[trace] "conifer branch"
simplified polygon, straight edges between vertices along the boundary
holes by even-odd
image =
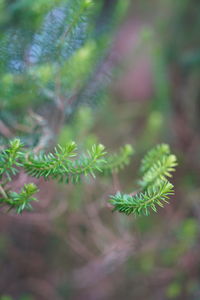
[[[103,145],[94,145],[91,150],[88,150],[87,155],[82,155],[74,161],[72,158],[76,157],[78,153],[75,153],[76,148],[76,144],[73,142],[68,144],[64,148],[60,146],[57,148],[55,148],[55,153],[43,154],[36,155],[36,154],[28,156],[24,164],[25,169],[27,173],[31,176],[38,178],[43,177],[46,179],[57,179],[60,181],[65,181],[67,184],[70,180],[74,183],[80,182],[80,175],[91,175],[95,177],[94,173],[96,170],[101,171],[101,165],[105,162],[102,158],[105,154]]]
[[[110,204],[114,205],[114,211],[118,210],[117,211],[125,213],[127,215],[133,214],[138,215],[149,215],[149,211],[150,207],[155,213],[157,210],[156,206],[164,207],[162,202],[164,202],[168,203],[167,198],[168,200],[169,196],[173,195],[173,185],[167,181],[162,181],[159,185],[151,187],[147,190],[144,192],[140,192],[134,196],[133,196],[126,194],[122,194],[118,192],[115,196],[111,196]]]
[[[3,176],[5,175],[7,182],[11,181],[13,176],[15,175],[23,169],[30,176],[38,178],[42,177],[45,179],[54,179],[68,183],[69,181],[76,183],[80,181],[82,175],[86,176],[90,175],[95,177],[95,171],[100,172],[105,162],[104,157],[106,153],[103,145],[93,145],[92,149],[87,151],[87,154],[82,154],[78,156],[77,151],[77,145],[73,142],[67,143],[64,148],[59,145],[55,148],[54,153],[48,153],[46,154],[41,152],[38,154],[25,149],[19,139],[12,140],[8,147],[0,152],[0,177],[1,181],[0,190],[0,205],[7,205],[10,209],[14,208],[17,213],[21,213],[24,209],[30,209],[31,207],[30,201],[36,200],[33,196],[38,190],[34,184],[25,184],[20,193],[11,191],[10,189],[6,190],[3,185],[5,185]]]
[[[168,145],[163,144],[157,146],[148,152],[144,158],[141,163],[140,171],[143,175],[142,180],[138,181],[142,189],[142,190],[133,196],[128,194],[123,194],[119,192],[115,195],[110,196],[110,202],[114,207],[114,211],[122,212],[128,215],[132,213],[136,215],[149,215],[149,208],[156,212],[157,210],[156,206],[163,207],[163,202],[167,202],[168,197],[173,194],[173,186],[167,179],[167,177],[172,177],[171,172],[174,172],[177,165],[176,155],[170,154],[170,150]]]
[[[130,145],[126,145],[117,153],[106,156],[105,148],[102,144],[94,145],[84,154],[78,154],[76,143],[72,142],[67,143],[64,147],[59,145],[55,148],[53,153],[47,153],[41,152],[37,154],[25,148],[19,139],[13,139],[7,148],[0,151],[0,177],[1,181],[0,190],[0,201],[1,205],[6,205],[10,208],[14,208],[17,213],[21,213],[24,209],[31,209],[31,201],[36,200],[33,196],[38,190],[34,183],[26,184],[19,193],[6,189],[6,184],[19,172],[23,170],[30,176],[37,178],[43,177],[45,180],[52,179],[67,183],[71,182],[75,184],[79,182],[82,176],[90,176],[95,177],[95,173],[103,172],[108,173],[116,172],[129,163],[133,150]],[[175,155],[171,154],[168,145],[160,145],[147,153],[141,164],[142,179],[139,183],[142,190],[133,196],[126,194],[118,193],[114,196],[110,196],[110,201],[116,211],[123,212],[128,215],[132,213],[136,215],[144,214],[149,215],[149,207],[156,212],[156,206],[163,206],[163,202],[167,202],[168,197],[173,194],[173,186],[167,179],[175,169],[177,163]]]

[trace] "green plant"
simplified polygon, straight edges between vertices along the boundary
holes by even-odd
[[[149,208],[156,212],[157,210],[156,206],[164,207],[163,206],[164,203],[168,203],[168,199],[173,193],[173,186],[167,179],[167,177],[172,177],[171,172],[175,171],[175,167],[177,163],[175,155],[171,154],[170,151],[169,146],[165,144],[161,144],[149,151],[142,161],[140,171],[143,179],[139,181],[140,191],[132,194],[122,194],[119,192],[115,195],[111,197],[110,203],[114,206],[114,210],[124,213],[128,215],[132,214],[139,215],[143,214],[145,215],[149,215]]]
[[[103,170],[115,171],[127,163],[128,158],[132,153],[132,148],[129,144],[120,150],[120,154],[116,154],[111,156],[107,156],[108,165],[106,161],[106,154],[104,146],[100,144],[92,146],[91,150],[87,150],[87,152],[78,156],[76,142],[70,142],[64,147],[58,145],[55,149],[53,153],[47,153],[41,152],[37,154],[23,147],[23,145],[19,139],[14,139],[6,149],[1,150],[0,167],[0,177],[1,181],[0,191],[1,195],[0,202],[2,205],[6,205],[11,208],[15,208],[18,213],[20,213],[25,209],[31,208],[31,201],[36,200],[33,196],[38,190],[34,183],[25,184],[20,193],[18,193],[6,188],[7,184],[12,181],[12,177],[22,171],[33,177],[38,178],[43,177],[45,180],[52,179],[67,183],[71,182],[73,183],[77,183],[81,180],[81,176],[86,176],[90,175],[95,178],[95,173],[105,171]]]
[[[95,178],[95,173],[101,172],[105,174],[116,172],[128,163],[133,152],[131,145],[127,145],[121,148],[118,154],[107,155],[104,146],[100,144],[92,146],[91,150],[87,150],[86,154],[77,155],[77,145],[73,142],[68,143],[65,147],[58,145],[53,152],[47,153],[41,152],[37,154],[23,147],[19,139],[14,139],[7,148],[1,151],[0,166],[0,175],[1,181],[0,190],[1,196],[0,201],[1,205],[7,205],[10,209],[14,208],[19,214],[25,209],[31,209],[31,201],[36,200],[33,196],[38,190],[37,186],[33,183],[25,184],[19,193],[11,191],[7,186],[8,182],[11,182],[13,176],[20,172],[25,172],[32,177],[38,178],[42,177],[46,180],[52,179],[67,183],[71,182],[76,184],[80,181],[82,176],[91,176]],[[139,214],[143,213],[149,215],[149,206],[156,212],[156,205],[163,207],[162,202],[167,202],[168,197],[173,193],[173,185],[167,181],[166,177],[170,176],[176,165],[176,160],[175,156],[171,154],[167,145],[160,145],[148,153],[142,162],[141,170],[143,178],[140,184],[144,192],[140,192],[133,196],[119,193],[111,197],[111,203],[119,212],[123,212],[127,215],[131,213]]]

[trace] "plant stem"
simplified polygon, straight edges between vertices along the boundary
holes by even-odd
[[[8,198],[8,197],[5,191],[2,186],[1,184],[0,187],[0,193],[5,197],[3,198]]]

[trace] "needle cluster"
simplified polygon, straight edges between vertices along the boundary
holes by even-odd
[[[133,193],[133,195],[127,194],[123,194],[119,192],[115,195],[111,195],[110,203],[114,206],[114,210],[124,213],[127,215],[133,214],[136,215],[149,215],[151,208],[155,213],[158,206],[163,207],[164,203],[168,203],[168,199],[174,193],[173,189],[173,185],[169,182],[167,178],[172,177],[172,172],[174,171],[177,164],[176,156],[170,153],[169,145],[163,144],[157,146],[148,152],[144,158],[141,163],[140,171],[142,178],[139,182],[140,190],[139,192]]]

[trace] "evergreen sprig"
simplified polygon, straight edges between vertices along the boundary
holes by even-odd
[[[170,153],[170,149],[168,145],[163,144],[157,146],[148,152],[144,158],[141,163],[140,171],[143,176],[139,183],[141,190],[133,195],[123,194],[119,192],[115,195],[110,196],[110,202],[114,207],[114,211],[122,212],[128,215],[132,213],[136,215],[149,215],[149,208],[156,212],[157,211],[156,206],[163,207],[163,202],[167,202],[168,197],[173,194],[173,186],[167,179],[168,177],[172,177],[171,172],[175,171],[177,164],[176,156]]]
[[[162,202],[164,202],[168,203],[167,199],[168,199],[170,195],[173,195],[173,185],[167,181],[163,181],[158,185],[156,185],[151,187],[145,191],[144,192],[140,192],[135,195],[132,196],[128,194],[121,194],[119,191],[115,196],[111,196],[111,202],[113,206],[114,204],[114,210],[117,211],[125,213],[127,215],[133,214],[138,215],[144,214],[145,215],[149,215],[149,211],[150,207],[155,213],[157,210],[156,206],[164,207]]]
[[[76,144],[73,142],[68,144],[64,147],[59,146],[55,149],[55,153],[43,154],[35,155],[37,154],[32,154],[28,156],[24,163],[25,171],[31,176],[38,178],[43,177],[46,179],[57,179],[60,181],[65,181],[67,184],[70,180],[74,183],[79,182],[81,175],[91,175],[95,178],[95,171],[101,171],[101,165],[106,162],[103,158],[104,154],[105,156],[104,146],[100,144],[101,145],[94,145],[91,150],[87,150],[87,154],[82,154],[77,160],[77,153],[75,152],[76,148]],[[76,159],[71,159],[76,157]]]
[[[64,147],[59,145],[55,148],[53,153],[47,153],[41,152],[37,154],[23,147],[23,145],[19,139],[15,139],[10,142],[8,147],[0,151],[0,201],[1,205],[6,205],[10,208],[15,208],[18,214],[20,213],[25,209],[31,208],[31,201],[36,200],[33,196],[38,190],[34,184],[25,184],[20,193],[11,191],[10,189],[6,188],[8,182],[11,181],[13,176],[22,171],[33,177],[39,178],[42,177],[46,180],[51,179],[55,179],[61,181],[76,183],[80,181],[81,177],[90,175],[94,177],[96,172],[101,172],[101,169],[106,162],[104,158],[106,153],[104,145],[94,145],[84,154],[78,155],[76,143],[72,142],[67,143]]]
[[[7,205],[10,209],[14,208],[17,213],[21,213],[24,209],[30,209],[32,201],[37,200],[33,196],[38,190],[36,185],[32,183],[25,184],[19,193],[12,191],[7,187],[7,183],[12,180],[13,176],[22,171],[33,177],[37,178],[52,179],[67,183],[71,182],[75,184],[79,182],[83,176],[90,176],[95,177],[96,173],[102,172],[102,174],[116,172],[129,163],[130,157],[133,153],[133,149],[131,145],[126,145],[120,149],[118,153],[107,155],[103,145],[94,145],[84,153],[78,154],[76,142],[70,142],[63,146],[58,145],[53,152],[45,153],[44,152],[36,153],[25,148],[19,139],[15,139],[10,142],[8,147],[0,151],[0,205]],[[173,186],[167,179],[175,169],[177,163],[175,155],[171,154],[168,145],[162,144],[149,151],[142,161],[140,170],[143,177],[139,182],[141,188],[139,192],[131,195],[119,193],[111,197],[110,201],[116,211],[122,212],[128,215],[132,213],[136,215],[144,214],[148,216],[150,207],[155,212],[157,206],[163,207],[163,203],[173,194]]]

